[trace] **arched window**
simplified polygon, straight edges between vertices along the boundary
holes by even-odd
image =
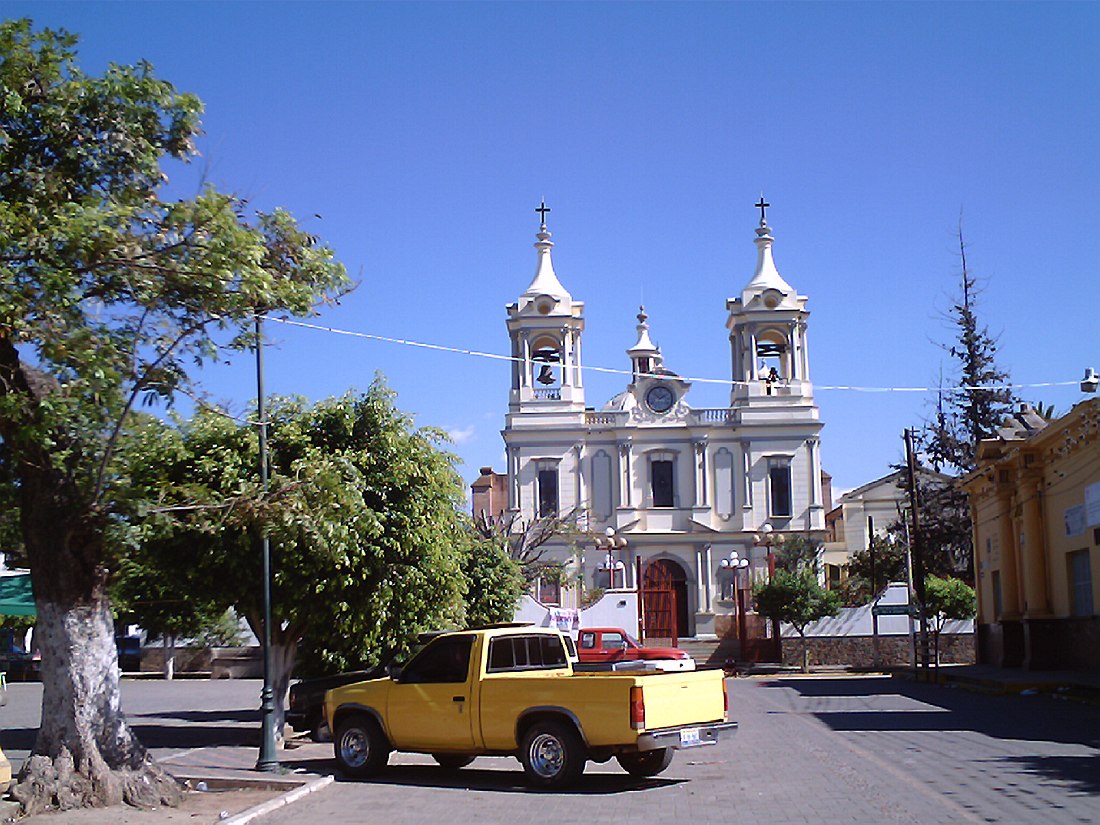
[[[563,353],[561,342],[554,337],[545,335],[534,340],[531,354],[532,384],[535,388],[551,389],[560,388],[562,383]]]
[[[675,453],[667,451],[652,452],[648,457],[650,482],[650,507],[676,507],[676,470]]]
[[[779,330],[767,330],[758,334],[756,341],[756,355],[759,379],[770,382],[790,380],[789,342],[785,334]]]

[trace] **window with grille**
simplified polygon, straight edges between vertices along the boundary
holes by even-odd
[[[654,507],[674,507],[674,463],[669,460],[652,460],[651,465],[651,475],[652,499]]]
[[[1072,598],[1072,612],[1074,616],[1085,617],[1092,616],[1094,611],[1092,592],[1092,580],[1089,550],[1085,549],[1068,554],[1067,559]]]
[[[769,467],[769,493],[770,515],[774,517],[790,517],[792,513],[791,469],[789,464],[774,464]]]
[[[554,469],[540,469],[537,477],[538,497],[538,517],[551,517],[559,515],[558,484],[558,471]]]

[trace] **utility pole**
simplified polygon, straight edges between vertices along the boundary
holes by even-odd
[[[274,698],[271,630],[272,620],[271,597],[271,558],[269,537],[265,526],[261,535],[263,622],[263,686],[261,694],[261,741],[259,757],[256,766],[258,771],[277,772],[281,768],[276,752],[274,723],[275,703]],[[266,497],[268,490],[267,422],[264,395],[263,329],[261,316],[258,311],[255,318],[257,383],[257,407],[261,492]]]
[[[878,622],[878,614],[875,609],[880,595],[877,587],[876,554],[874,538],[874,524],[872,516],[867,516],[867,523],[868,545],[870,558],[872,601],[872,634],[873,656],[872,666],[877,669],[881,667],[881,658]]]
[[[904,433],[906,452],[911,520],[912,525],[910,546],[912,554],[914,587],[916,593],[919,621],[920,649],[919,662],[913,664],[923,666],[927,672],[929,662],[927,617],[925,607],[925,571],[923,547],[919,528],[920,520],[916,478],[916,464],[913,431],[907,428]]]

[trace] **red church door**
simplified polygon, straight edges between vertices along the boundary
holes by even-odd
[[[647,638],[678,639],[688,635],[688,607],[686,575],[682,567],[674,561],[667,559],[658,559],[647,565],[644,572],[642,597],[643,601],[644,633]]]

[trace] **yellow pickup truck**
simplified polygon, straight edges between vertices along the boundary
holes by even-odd
[[[726,721],[727,697],[721,670],[681,672],[647,671],[573,671],[572,641],[553,629],[510,625],[440,634],[402,669],[391,669],[390,676],[336,687],[325,694],[325,715],[333,735],[335,759],[345,774],[363,778],[382,770],[393,750],[431,754],[443,768],[460,769],[479,755],[515,755],[520,761],[531,785],[548,788],[564,787],[578,781],[588,759],[602,763],[613,757],[632,775],[654,776],[669,766],[675,749],[715,744],[720,733],[736,729],[736,723]]]

